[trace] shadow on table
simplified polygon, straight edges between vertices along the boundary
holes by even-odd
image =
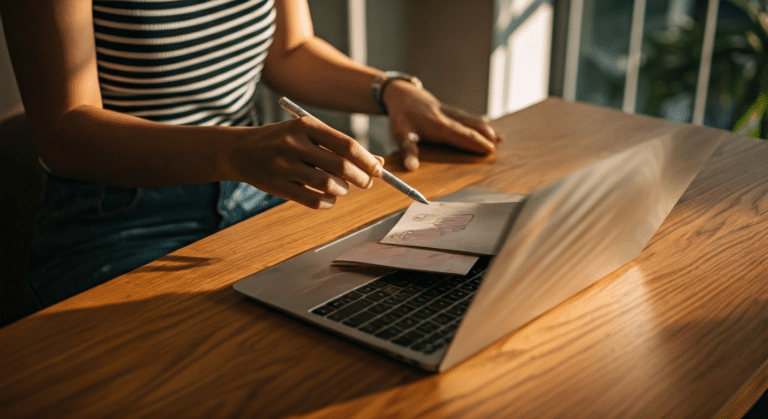
[[[61,412],[88,412],[91,416],[218,417],[276,417],[301,415],[407,384],[429,375],[249,301],[226,286],[217,290],[183,294],[165,294],[144,298],[140,295],[123,297],[123,301],[92,298],[77,298],[82,307],[69,309],[56,306],[3,328],[0,350],[0,396],[1,416],[60,416]]]
[[[170,254],[164,256],[153,263],[142,266],[136,269],[133,273],[160,271],[165,271],[169,272],[174,271],[179,271],[204,266],[219,262],[220,260],[210,258],[186,256],[174,254]]]

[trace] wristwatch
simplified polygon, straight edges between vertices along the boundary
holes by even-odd
[[[394,71],[385,71],[376,77],[371,86],[374,101],[382,114],[388,115],[388,112],[383,100],[384,91],[391,80],[404,80],[413,84],[418,88],[422,88],[423,86],[421,81],[416,77],[402,72]]]

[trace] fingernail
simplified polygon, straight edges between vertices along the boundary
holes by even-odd
[[[489,127],[489,131],[493,139],[497,141],[498,140],[498,136],[493,128]]]
[[[363,188],[366,189],[370,189],[372,187],[374,180],[372,176],[369,180],[369,181],[365,187]]]
[[[347,194],[349,189],[347,185],[342,181],[336,178],[332,178],[332,182],[329,189],[329,192],[337,196],[343,196]]]
[[[382,177],[383,167],[380,163],[377,163],[374,167],[372,175],[374,176],[372,177]]]
[[[406,157],[404,161],[404,165],[407,170],[412,171],[418,169],[420,165],[419,159],[412,155],[410,155]]]
[[[407,140],[416,143],[420,140],[419,135],[413,132],[411,132],[406,135]]]
[[[320,203],[318,207],[318,209],[328,209],[332,207],[335,203],[335,200],[327,197],[321,197],[320,199]]]

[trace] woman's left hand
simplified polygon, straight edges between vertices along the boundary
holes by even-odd
[[[418,142],[422,140],[449,145],[465,151],[481,154],[488,154],[494,152],[497,144],[503,140],[490,125],[487,118],[472,115],[460,109],[444,105],[426,90],[404,80],[391,80],[384,91],[383,100],[389,114],[392,128],[401,151],[403,165],[408,170],[416,170],[419,166]]]

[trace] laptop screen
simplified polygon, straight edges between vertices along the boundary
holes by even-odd
[[[693,141],[680,134],[685,126],[676,126],[670,132],[585,167],[532,194],[516,219],[499,253],[495,258],[441,365],[441,370],[445,370],[519,327],[637,257],[719,143],[721,136],[702,138]]]

